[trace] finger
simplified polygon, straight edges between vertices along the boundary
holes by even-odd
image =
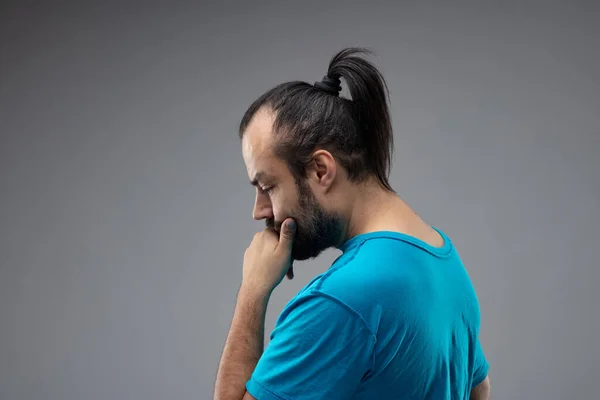
[[[291,218],[287,218],[284,222],[282,226],[281,232],[280,234],[278,247],[291,251],[296,230],[296,222]]]
[[[287,278],[291,280],[294,278],[293,266],[289,268],[286,275],[287,275]]]

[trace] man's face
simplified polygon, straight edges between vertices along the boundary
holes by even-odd
[[[305,181],[297,181],[290,172],[286,163],[273,154],[273,138],[271,130],[273,120],[271,114],[265,111],[257,113],[247,129],[242,140],[243,155],[251,183],[256,187],[256,197],[253,215],[254,219],[264,219],[267,227],[279,232],[282,224],[286,218],[291,217],[296,221],[297,226],[292,253],[292,257],[297,260],[304,260],[318,256],[322,251],[335,245],[340,235],[340,219],[323,208],[308,185]]]

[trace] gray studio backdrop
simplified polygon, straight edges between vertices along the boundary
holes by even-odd
[[[592,2],[407,2],[294,2],[287,5],[243,2],[214,5],[185,3],[138,5],[81,2],[74,6],[33,6],[25,2],[0,6],[0,400],[210,399],[218,362],[231,319],[244,250],[263,223],[251,221],[254,192],[248,182],[235,129],[244,110],[263,91],[284,80],[320,80],[333,53],[347,45],[372,46],[390,86],[396,147],[392,181],[396,189],[427,221],[448,232],[459,249],[479,294],[482,312],[482,341],[491,366],[493,399],[541,399],[596,398],[600,371],[599,264],[600,149],[599,10]],[[297,264],[295,281],[284,281],[273,296],[267,316],[266,337],[285,303],[314,275],[326,269],[338,253],[332,249],[318,260]]]

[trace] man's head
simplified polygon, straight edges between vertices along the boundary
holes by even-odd
[[[279,85],[265,93],[248,108],[240,124],[239,134],[242,141],[243,154],[250,179],[257,191],[253,217],[257,219],[265,219],[268,227],[279,231],[282,222],[288,217],[292,217],[298,222],[292,257],[301,260],[315,257],[327,248],[339,245],[345,234],[352,199],[363,182],[374,181],[385,190],[393,192],[388,180],[393,142],[391,124],[387,102],[387,89],[383,77],[373,65],[358,56],[366,50],[351,48],[340,52],[331,59],[326,79],[314,85],[303,82],[290,82]],[[346,81],[351,97],[347,99],[339,96],[340,77]]]

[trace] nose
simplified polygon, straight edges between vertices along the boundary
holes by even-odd
[[[273,214],[271,202],[265,194],[257,193],[254,206],[253,213],[253,219],[258,220],[264,219],[273,218]]]

